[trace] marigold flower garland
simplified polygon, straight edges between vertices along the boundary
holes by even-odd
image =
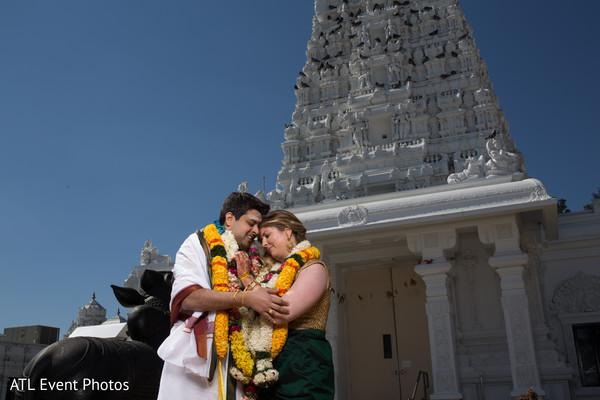
[[[275,286],[278,290],[278,295],[283,296],[290,288],[295,278],[297,271],[308,261],[314,259],[319,259],[320,255],[320,251],[316,248],[312,246],[293,253],[285,259],[279,270],[280,272]],[[288,325],[287,324],[275,325],[274,329],[271,348],[271,355],[273,359],[280,353],[287,339],[288,329]],[[305,241],[301,243],[308,242],[309,241]]]
[[[229,291],[228,278],[227,252],[222,238],[214,224],[210,224],[204,228],[204,237],[209,245],[211,258],[212,278],[213,290],[225,292]],[[217,355],[222,361],[227,353],[228,345],[228,332],[229,316],[227,310],[220,310],[216,312],[215,320],[214,339]]]

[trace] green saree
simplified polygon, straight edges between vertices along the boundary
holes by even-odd
[[[259,400],[330,400],[334,398],[334,373],[331,347],[325,336],[325,332],[317,329],[294,330],[290,329],[286,343],[282,351],[273,362],[274,366],[279,372],[279,380],[274,386],[259,391],[258,396]]]

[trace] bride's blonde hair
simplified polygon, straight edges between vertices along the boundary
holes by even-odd
[[[294,214],[285,210],[273,210],[264,216],[260,224],[260,228],[269,227],[273,227],[282,232],[287,227],[292,230],[292,234],[298,244],[306,238],[306,228]],[[269,268],[277,262],[268,252],[263,251],[262,259],[265,266],[269,266]]]
[[[260,224],[260,228],[267,227],[274,227],[281,231],[283,231],[286,227],[290,228],[298,244],[306,238],[306,229],[300,220],[291,212],[284,210],[275,210],[266,214],[263,218]]]

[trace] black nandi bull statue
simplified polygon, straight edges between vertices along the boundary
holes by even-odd
[[[77,337],[65,339],[49,346],[35,356],[23,371],[24,391],[17,391],[15,398],[26,400],[64,399],[99,400],[133,400],[156,399],[159,385],[163,362],[156,354],[157,349],[169,333],[169,304],[173,278],[172,273],[145,270],[141,279],[141,293],[133,289],[111,285],[119,303],[125,307],[134,307],[128,316],[127,327],[131,341],[85,337]]]

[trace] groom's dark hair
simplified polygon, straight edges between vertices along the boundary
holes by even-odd
[[[252,209],[256,210],[263,216],[269,212],[270,206],[251,194],[244,192],[232,192],[225,200],[222,206],[219,218],[220,224],[224,224],[226,214],[231,211],[237,221],[242,216],[247,212]]]

